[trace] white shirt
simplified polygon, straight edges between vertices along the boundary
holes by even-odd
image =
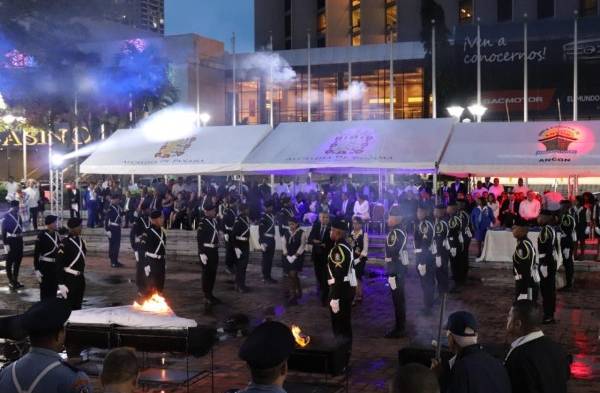
[[[38,203],[40,198],[39,190],[37,188],[33,187],[29,187],[24,190],[24,194],[26,195],[25,202],[26,200],[26,207],[30,208],[34,208],[38,207]]]
[[[357,200],[354,205],[353,211],[355,216],[359,216],[360,217],[364,220],[366,220],[370,219],[369,208],[369,204],[367,200],[364,200],[362,204]]]
[[[482,197],[484,192],[488,192],[488,190],[484,187],[480,188],[477,188],[473,190],[471,194],[472,194],[473,198],[478,198]]]
[[[280,195],[284,193],[289,195],[289,192],[290,190],[287,184],[283,183],[284,184],[277,184],[275,187],[275,192]]]
[[[172,193],[175,197],[176,196],[181,192],[184,191],[184,185],[182,184],[177,183],[173,185],[172,189]]]
[[[524,195],[526,195],[529,190],[528,187],[527,188],[524,184],[523,186],[515,185],[513,188],[513,193],[521,193]]]
[[[540,338],[544,336],[544,334],[541,330],[539,331],[533,332],[526,335],[518,338],[511,343],[511,347],[509,351],[506,356],[505,361],[506,362],[514,349],[529,342],[533,341]]]
[[[536,218],[539,216],[541,208],[540,203],[536,198],[531,201],[527,200],[523,200],[520,204],[519,209],[519,214],[523,219],[528,220]]]
[[[496,198],[500,197],[500,195],[504,192],[504,188],[503,185],[499,184],[498,186],[494,185],[492,185],[489,189],[489,193],[494,194]]]
[[[342,201],[342,206],[341,213],[345,215],[347,211],[347,208],[349,202],[351,202],[347,199],[348,200]]]
[[[16,199],[16,193],[20,185],[16,182],[7,182],[6,185],[7,194],[6,197],[6,201],[9,202]]]

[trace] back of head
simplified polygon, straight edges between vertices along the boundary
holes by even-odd
[[[519,300],[513,303],[512,310],[512,319],[520,321],[522,333],[528,334],[528,333],[536,331],[540,329],[540,322],[542,319],[540,314],[540,310],[536,303],[530,300]]]
[[[424,365],[415,363],[411,363],[400,367],[397,371],[390,385],[390,393],[439,393],[440,389],[437,377],[434,372]]]
[[[102,372],[100,376],[101,382],[103,386],[130,384],[134,387],[137,383],[137,379],[139,371],[139,367],[137,358],[134,349],[126,347],[120,347],[110,351],[104,359]]]

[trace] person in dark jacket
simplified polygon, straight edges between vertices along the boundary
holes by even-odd
[[[508,335],[515,338],[505,359],[505,364],[511,383],[513,393],[567,393],[567,381],[570,376],[570,361],[562,346],[544,335],[539,326],[541,319],[539,310],[536,304],[530,300],[519,300],[514,303],[509,313],[507,327]]]
[[[448,367],[443,367],[436,358],[432,360],[432,368],[440,377],[443,392],[452,393],[510,393],[511,391],[508,375],[501,362],[486,352],[478,343],[478,325],[476,319],[471,313],[464,311],[459,311],[450,315],[447,322],[447,331],[449,349],[456,355],[449,362]]]

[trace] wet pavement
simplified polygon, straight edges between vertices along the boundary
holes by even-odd
[[[165,295],[177,316],[196,319],[199,324],[220,327],[227,317],[237,313],[247,314],[254,326],[266,317],[300,325],[306,334],[322,339],[330,334],[329,310],[321,307],[316,298],[312,266],[308,264],[301,277],[305,295],[298,306],[284,308],[281,285],[264,285],[259,278],[258,260],[255,255],[249,268],[248,283],[252,291],[244,296],[233,292],[233,281],[225,272],[219,272],[215,295],[226,303],[215,308],[213,315],[204,315],[200,281],[200,265],[186,262],[168,261]],[[408,337],[400,340],[387,340],[381,337],[394,325],[388,286],[380,266],[371,263],[364,281],[365,289],[364,302],[353,309],[354,341],[349,382],[349,392],[386,392],[388,379],[393,375],[398,356],[398,350],[408,345],[431,347],[431,341],[437,334],[438,315],[424,316],[420,313],[423,303],[416,271],[412,269],[406,287],[408,311]],[[544,327],[545,333],[563,344],[574,357],[572,369],[573,378],[569,383],[569,393],[600,392],[600,272],[581,272],[576,275],[576,292],[558,294],[556,325]],[[473,312],[481,325],[480,342],[501,344],[506,342],[504,330],[513,292],[513,283],[510,269],[473,268],[470,284],[462,293],[450,296],[447,305],[447,313],[463,309]],[[111,269],[106,258],[88,257],[86,299],[84,307],[100,307],[132,303],[135,297],[133,260],[122,251],[124,269]],[[244,387],[249,376],[245,366],[236,355],[243,338],[226,338],[214,347],[214,392],[224,392],[228,389]],[[22,310],[37,299],[38,293],[31,270],[32,260],[27,256],[23,264],[21,281],[26,285],[25,289],[13,294],[7,289],[5,273],[0,270],[0,316],[8,310]],[[200,359],[191,358],[189,365],[192,370],[208,370],[212,359],[207,356]],[[190,387],[190,392],[211,392],[211,378],[204,378]],[[314,377],[292,373],[290,381],[305,381],[325,382],[325,377]],[[162,355],[176,368],[181,369],[185,364],[184,360],[172,355]],[[149,391],[184,392],[184,388],[163,388]],[[327,379],[328,383],[343,383],[342,377]],[[274,268],[274,277],[281,280],[281,268]]]

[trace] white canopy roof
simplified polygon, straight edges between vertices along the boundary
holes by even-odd
[[[381,169],[389,169],[400,172],[433,172],[446,143],[453,123],[453,119],[436,119],[382,120],[313,122],[309,123],[283,123],[276,127],[252,152],[243,163],[244,172],[255,172],[273,173],[306,171],[310,169],[333,172],[376,172]]]
[[[270,125],[254,125],[252,126],[220,126],[199,128],[185,138],[169,142],[153,141],[148,139],[140,129],[122,129],[117,131],[97,148],[81,165],[81,172],[91,174],[170,174],[174,175],[185,174],[224,174],[239,173],[241,169],[241,164],[244,159],[252,150],[270,132]]]
[[[587,176],[600,176],[600,147],[597,143],[600,139],[600,121],[580,121],[578,122],[547,122],[509,123],[493,122],[456,124],[446,150],[440,163],[439,172],[452,175],[463,176],[470,174],[479,176],[564,177],[572,175]]]

